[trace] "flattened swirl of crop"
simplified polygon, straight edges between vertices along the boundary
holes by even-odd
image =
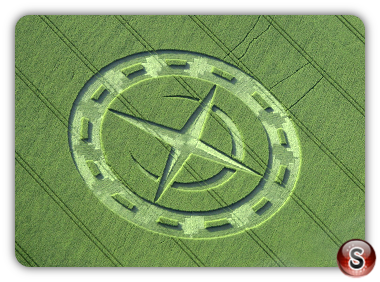
[[[101,202],[124,219],[148,230],[178,237],[207,238],[234,234],[256,226],[267,220],[283,206],[293,190],[300,168],[300,147],[295,128],[283,108],[263,86],[242,71],[217,59],[201,54],[179,51],[158,51],[153,54],[147,52],[126,57],[110,64],[90,79],[79,94],[71,111],[69,127],[69,142],[76,167],[89,187]]]

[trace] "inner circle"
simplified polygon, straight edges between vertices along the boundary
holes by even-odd
[[[263,126],[250,109],[230,92],[224,88],[208,81],[190,77],[169,75],[143,80],[127,88],[111,101],[102,119],[101,136],[102,148],[107,164],[128,189],[142,198],[159,206],[182,211],[209,211],[228,206],[244,198],[256,188],[265,172],[269,154],[267,137]],[[237,129],[239,136],[231,132],[231,123]],[[181,81],[190,87],[185,88]],[[236,146],[237,142],[244,146]]]

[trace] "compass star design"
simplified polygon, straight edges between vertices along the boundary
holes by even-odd
[[[104,67],[85,84],[73,104],[69,120],[69,145],[75,166],[91,191],[104,205],[123,219],[147,230],[175,237],[198,238],[208,238],[234,234],[259,225],[281,209],[293,191],[300,171],[301,163],[301,149],[296,128],[282,105],[257,81],[239,69],[216,58],[202,54],[178,50],[160,50],[153,53],[149,52],[130,55]],[[202,98],[188,97],[187,88],[173,80],[178,77],[182,78],[188,85],[204,91]],[[127,98],[136,111],[147,114],[139,115],[127,111],[123,101]],[[231,224],[225,228],[211,229],[217,218]],[[272,110],[268,112],[262,104],[263,99]],[[127,76],[125,70],[136,70],[132,76]],[[280,184],[283,173],[285,167],[286,179]],[[186,103],[186,98],[191,99],[193,104]],[[233,82],[225,77],[234,76]],[[180,62],[179,66],[168,62]],[[162,62],[158,68],[157,61]]]
[[[191,154],[197,155],[223,165],[228,168],[243,171],[261,176],[263,176],[256,171],[233,159],[225,154],[210,146],[200,140],[202,129],[209,114],[212,108],[216,85],[214,85],[207,95],[180,130],[173,129],[153,122],[144,120],[109,108],[109,110],[124,120],[168,144],[172,147],[166,163],[155,197],[154,202],[158,201],[163,193],[172,185],[178,172],[185,164]]]

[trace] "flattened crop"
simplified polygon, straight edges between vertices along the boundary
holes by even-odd
[[[259,266],[319,267],[336,266],[336,252],[342,243],[353,238],[365,239],[365,31],[359,18],[352,16],[219,16],[24,16],[16,24],[15,57],[16,72],[15,87],[15,154],[16,158],[15,201],[15,256],[25,266],[227,266]]]

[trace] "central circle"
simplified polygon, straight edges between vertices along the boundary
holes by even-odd
[[[104,114],[101,129],[102,150],[107,164],[122,182],[136,195],[156,205],[180,211],[199,212],[216,210],[230,205],[244,198],[256,188],[265,173],[269,155],[267,137],[262,124],[244,103],[223,87],[204,80],[183,76],[160,76],[162,77],[145,79],[124,90],[112,100]],[[236,126],[239,136],[232,134],[229,121]],[[240,139],[244,142],[244,148],[235,148]],[[179,81],[185,81],[189,88],[184,88]],[[247,136],[255,136],[254,140],[248,139]],[[231,173],[224,173],[227,169]],[[239,150],[240,154],[235,153]]]

